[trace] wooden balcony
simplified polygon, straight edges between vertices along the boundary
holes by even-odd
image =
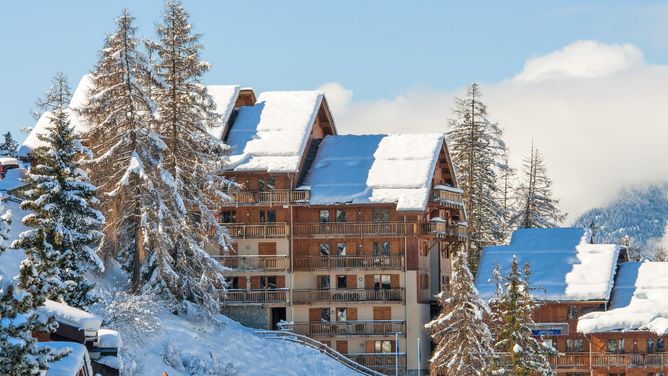
[[[405,292],[403,288],[398,289],[321,289],[293,290],[293,303],[298,304],[310,304],[314,302],[403,302],[405,299]]]
[[[295,256],[294,265],[294,269],[298,271],[328,270],[345,269],[389,270],[403,270],[404,266],[404,261],[403,256]]]
[[[360,335],[390,335],[394,336],[395,333],[405,333],[405,322],[400,320],[361,320],[357,321],[314,322],[295,322],[292,329],[296,333],[311,336],[337,336]]]
[[[270,289],[258,290],[236,289],[229,289],[226,291],[221,293],[221,303],[224,305],[258,304],[264,304],[281,303],[286,304],[288,301],[289,293],[289,289]]]
[[[605,368],[622,368],[626,369],[637,368],[655,369],[668,367],[668,353],[642,354],[619,354],[597,353],[590,354],[586,353],[567,353],[549,357],[550,363],[554,369],[565,372],[567,371],[582,372],[590,369]],[[510,364],[510,354],[498,354],[503,364]]]
[[[398,367],[401,375],[403,375],[406,369],[406,353],[401,353],[397,354],[393,353],[350,353],[345,355],[350,359],[371,369],[384,373],[394,375],[396,368],[396,361],[398,358]]]
[[[288,271],[289,267],[289,260],[288,256],[282,255],[277,256],[239,255],[232,256],[211,256],[222,265],[231,269],[235,272],[248,272],[277,271]]]
[[[220,205],[227,207],[251,206],[253,205],[268,206],[285,205],[291,203],[307,202],[310,197],[310,191],[294,191],[286,189],[277,189],[270,191],[244,191],[229,193],[232,201],[224,202]]]
[[[366,222],[358,223],[336,222],[327,222],[325,223],[302,223],[293,225],[294,236],[301,238],[325,238],[348,237],[395,237],[412,236],[417,232],[413,223],[393,222]]]
[[[463,208],[464,204],[463,199],[463,194],[454,190],[436,188],[432,190],[431,201],[436,203],[440,206],[454,208]]]
[[[431,222],[422,223],[420,228],[421,230],[421,234],[426,235],[432,236],[439,239],[444,239],[452,241],[462,241],[466,240],[467,236],[467,230],[466,226],[458,225],[451,225],[446,222],[434,221],[429,221]]]
[[[227,229],[232,238],[241,239],[255,239],[278,238],[286,238],[289,234],[289,226],[285,223],[277,222],[275,223],[270,223],[253,225],[232,223],[221,223],[221,225]]]

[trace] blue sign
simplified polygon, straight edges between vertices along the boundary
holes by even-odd
[[[562,330],[559,328],[549,328],[545,329],[532,329],[531,331],[533,336],[558,335],[562,334]]]

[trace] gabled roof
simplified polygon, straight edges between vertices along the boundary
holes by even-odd
[[[316,205],[348,203],[353,204],[380,203],[396,203],[398,211],[423,211],[427,206],[434,171],[443,142],[443,134],[401,134],[397,135],[350,135],[328,136],[322,141],[315,159],[305,181],[305,185],[310,188],[310,203]]]
[[[230,168],[237,171],[297,172],[320,107],[324,97],[322,92],[314,91],[276,91],[261,93],[255,105],[239,107],[236,117],[230,127],[226,141],[234,149],[230,158],[231,164]]]
[[[73,94],[67,111],[71,125],[76,133],[81,133],[87,130],[87,125],[83,118],[75,111],[86,104],[88,99],[87,95],[92,86],[91,75],[88,74],[83,76]],[[45,112],[40,117],[30,133],[23,142],[18,151],[19,158],[25,157],[33,152],[33,150],[46,144],[39,139],[38,135],[45,134],[50,123],[51,112]]]
[[[495,296],[496,285],[491,279],[494,268],[500,264],[503,275],[507,275],[510,269],[513,256],[517,256],[520,267],[529,262],[532,273],[530,283],[536,290],[531,294],[537,299],[545,301],[585,301],[590,300],[607,301],[610,296],[620,247],[612,244],[589,244],[590,234],[583,228],[549,228],[545,229],[519,229],[513,233],[510,244],[506,246],[492,246],[484,248],[476,278],[476,286],[482,298],[491,298]]]
[[[207,89],[208,93],[212,98],[216,106],[215,112],[221,116],[216,126],[209,128],[208,131],[211,135],[219,139],[223,137],[224,130],[234,108],[241,89],[239,85],[207,85]]]
[[[660,336],[668,334],[668,262],[630,262],[621,264],[613,291],[611,304],[608,311],[602,312],[594,312],[581,316],[578,322],[578,332],[585,333],[590,333],[616,331],[630,331],[639,330],[653,332]]]

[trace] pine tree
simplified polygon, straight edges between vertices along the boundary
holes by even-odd
[[[473,375],[478,376],[487,375],[489,371],[488,367],[493,354],[492,337],[485,321],[489,314],[489,309],[486,303],[480,299],[473,283],[473,277],[468,266],[467,253],[461,250],[453,261],[453,270],[450,297],[443,291],[439,296],[442,309],[441,315],[425,326],[432,330],[432,338],[436,344],[436,349],[431,359],[430,375],[459,375],[466,376]]]
[[[39,163],[30,170],[25,179],[30,188],[26,193],[26,197],[20,208],[33,212],[24,218],[23,223],[32,229],[23,232],[13,246],[26,250],[28,258],[40,275],[25,276],[30,280],[23,283],[31,288],[42,285],[47,298],[65,303],[72,306],[83,308],[97,301],[92,291],[94,285],[87,277],[87,273],[93,270],[103,270],[103,265],[96,253],[96,247],[102,236],[99,230],[105,218],[94,206],[99,203],[96,197],[96,188],[89,182],[86,173],[81,169],[77,160],[87,152],[75,135],[66,110],[71,96],[64,75],[58,74],[42,102],[43,109],[49,111],[50,124],[46,129],[46,133],[38,136],[46,145],[35,150],[34,154]]]
[[[14,281],[4,278],[0,274],[0,374],[10,376],[39,375],[41,370],[47,369],[49,362],[65,354],[59,354],[46,347],[36,347],[37,340],[31,335],[35,332],[52,332],[55,328],[55,323],[52,318],[45,321],[39,319],[35,309],[44,302],[44,296],[28,294],[17,288]],[[11,214],[8,210],[0,218],[0,255],[7,250],[6,241],[10,238],[11,224]],[[24,265],[21,273],[26,273]]]
[[[544,160],[540,152],[532,146],[530,158],[524,160],[524,180],[518,186],[515,193],[517,204],[516,210],[510,220],[512,228],[539,228],[556,227],[565,219],[566,215],[559,208],[559,200],[553,198],[551,188],[552,182],[548,175]]]
[[[160,175],[169,190],[163,194],[165,210],[160,219],[162,224],[159,251],[150,256],[143,270],[146,279],[152,281],[152,287],[167,288],[175,297],[202,303],[206,306],[217,308],[217,290],[224,285],[221,266],[209,256],[204,247],[210,240],[209,234],[213,233],[216,245],[226,250],[230,240],[226,230],[219,225],[215,213],[220,200],[227,196],[222,192],[231,182],[221,176],[230,149],[222,141],[211,136],[206,130],[217,120],[214,103],[199,79],[209,69],[209,65],[200,59],[201,45],[199,41],[200,35],[192,33],[187,13],[179,2],[167,1],[164,12],[162,23],[157,26],[159,41],[149,43],[149,47],[155,55],[155,68],[161,84],[154,88],[152,94],[155,98],[160,115],[159,132],[164,136],[167,147],[165,151],[165,169]]]
[[[531,273],[529,264],[525,264],[522,275],[519,269],[517,258],[513,257],[510,271],[505,280],[505,290],[497,304],[502,322],[498,332],[495,348],[499,352],[509,354],[509,364],[504,364],[503,359],[497,359],[494,375],[507,374],[515,376],[531,376],[536,374],[545,375],[554,375],[547,356],[555,353],[540,343],[532,336],[531,327],[534,323],[531,314],[538,306],[531,296],[532,288],[529,281]]]
[[[502,137],[502,131],[497,124],[489,121],[486,105],[480,101],[481,94],[478,85],[474,83],[468,87],[466,98],[456,98],[453,118],[449,120],[449,129],[446,134],[450,151],[456,168],[458,180],[464,192],[464,199],[468,216],[468,236],[467,249],[472,273],[477,270],[481,250],[485,246],[502,242],[505,237],[504,213],[499,184],[499,168],[505,165],[504,160],[506,147]]]
[[[148,95],[153,77],[145,56],[138,48],[138,41],[135,34],[134,18],[125,10],[116,21],[116,31],[107,37],[99,61],[91,75],[92,88],[89,93],[89,101],[80,111],[90,126],[85,136],[90,140],[95,158],[86,166],[99,189],[104,213],[107,221],[103,229],[106,238],[100,248],[103,255],[117,259],[126,271],[130,272],[132,289],[137,293],[146,281],[141,279],[141,268],[145,258],[157,250],[160,225],[159,218],[162,212],[160,167],[163,163],[163,152],[166,146],[161,135],[155,129],[155,105]]]
[[[13,138],[11,132],[8,132],[3,135],[4,136],[4,140],[2,144],[0,144],[0,154],[15,158],[17,155],[18,144]]]

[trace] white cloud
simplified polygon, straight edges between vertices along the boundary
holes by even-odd
[[[593,78],[606,76],[642,65],[644,60],[642,52],[636,47],[630,44],[612,45],[603,44],[595,41],[578,41],[566,46],[562,49],[545,55],[530,59],[525,63],[523,71],[513,79],[522,82],[537,82],[556,79],[579,78]]]
[[[668,181],[668,169],[664,166],[668,158],[668,89],[668,66],[644,64],[640,50],[630,45],[606,45],[595,42],[577,42],[558,51],[529,60],[523,72],[515,77],[533,77],[533,79],[512,79],[481,85],[491,117],[503,126],[510,149],[511,162],[518,166],[533,140],[546,157],[548,168],[554,180],[554,190],[572,219],[586,209],[605,204],[623,187],[653,182]],[[351,99],[350,92],[339,85],[329,84],[323,87],[331,103],[348,103],[334,114],[339,133],[404,133],[445,131],[454,97],[462,94],[463,89],[451,93],[425,88],[414,88],[393,99],[356,102]],[[583,43],[590,46],[586,55],[582,53]],[[576,68],[569,62],[578,62]]]

